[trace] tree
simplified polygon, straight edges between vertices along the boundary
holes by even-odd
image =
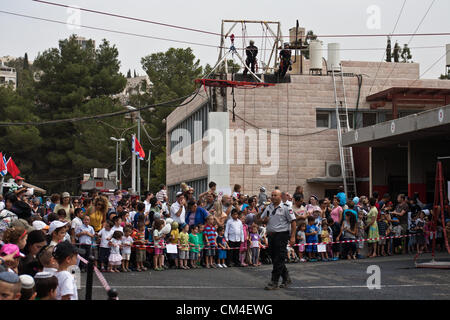
[[[134,70],[134,78],[136,78],[137,77],[136,70]]]
[[[23,68],[24,70],[28,70],[29,68],[28,56],[27,53],[25,53],[24,58],[23,64]]]
[[[119,73],[120,65],[117,48],[104,39],[96,51],[92,41],[88,42],[85,48],[80,48],[74,35],[67,39],[59,41],[59,47],[49,49],[38,55],[35,65],[42,70],[41,80],[35,84],[36,91],[37,111],[43,120],[48,120],[77,117],[124,110],[111,96],[120,93],[126,85],[126,79]],[[102,120],[106,125],[101,125],[97,122],[90,120],[79,122],[44,125],[39,127],[40,135],[44,138],[36,171],[43,180],[69,179],[72,183],[64,185],[57,183],[50,183],[46,186],[51,190],[63,191],[63,188],[74,192],[78,189],[80,176],[94,167],[114,167],[115,151],[115,145],[111,143],[109,137],[115,133],[112,127],[123,126],[124,117],[115,117]]]
[[[394,46],[393,54],[394,62],[398,63],[399,61],[400,54],[401,50],[400,45],[399,47],[398,42],[396,42]]]
[[[308,47],[309,47],[310,41],[313,40],[317,40],[317,37],[312,30],[309,30],[307,33],[304,45]],[[303,54],[306,59],[310,59],[310,54],[309,50],[305,50],[304,52],[303,50]]]
[[[127,78],[131,78],[131,70],[129,69],[127,73],[127,77],[126,75]]]
[[[144,94],[140,95],[136,95],[130,98],[131,104],[137,107],[176,99],[193,93],[196,88],[195,79],[201,77],[204,72],[199,60],[195,58],[191,48],[184,49],[180,48],[171,48],[164,52],[159,52],[146,56],[141,59],[141,63],[144,70],[154,85]],[[165,147],[166,143],[165,138],[165,123],[162,122],[177,106],[162,106],[156,108],[153,112],[149,111],[140,112],[146,123],[145,126],[150,136],[154,139],[151,145],[145,135],[141,138],[144,150],[152,149],[152,153],[151,176],[151,184],[155,189],[159,183],[165,183]],[[145,184],[147,168],[141,167],[141,173],[142,179]]]
[[[33,126],[15,126],[3,127],[0,127],[0,150],[7,157],[12,156],[15,162],[25,177],[32,180],[35,176],[35,169],[37,164],[40,160],[40,150],[43,140],[37,127]],[[33,100],[21,97],[18,92],[10,88],[0,87],[0,113],[2,116],[2,122],[20,122],[39,121]]]
[[[239,64],[235,63],[233,59],[227,59],[227,65],[229,74],[230,73],[238,73],[238,72],[241,68],[241,66]],[[203,76],[206,77],[208,76],[211,77],[210,73],[211,73],[213,67],[211,65],[207,64],[204,69],[204,73]],[[224,62],[222,65],[217,68],[214,72],[216,74],[221,73],[225,73],[225,67]]]
[[[401,58],[402,58],[404,63],[408,63],[412,59],[412,55],[411,54],[410,49],[407,44],[404,44],[404,47],[401,54]]]
[[[391,41],[389,37],[387,41],[386,54],[386,62],[392,62],[392,52]]]

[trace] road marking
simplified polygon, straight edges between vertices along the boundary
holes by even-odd
[[[230,287],[208,286],[111,286],[115,289],[261,289],[261,287]],[[344,285],[340,286],[303,286],[299,287],[293,286],[287,287],[290,289],[334,289],[357,288],[367,288],[366,285]],[[381,285],[382,288],[408,287],[438,286],[445,286],[450,287],[450,283],[446,284],[442,283],[442,284],[427,283],[425,284],[409,284],[387,285]],[[93,286],[93,288],[103,288],[103,286]],[[85,286],[81,286],[80,288],[85,288]]]

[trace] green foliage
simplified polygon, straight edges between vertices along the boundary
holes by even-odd
[[[171,48],[165,52],[161,52],[149,55],[141,59],[142,66],[153,84],[147,93],[137,96],[131,97],[130,104],[136,107],[150,104],[154,104],[183,97],[193,93],[196,88],[194,79],[202,77],[203,69],[199,60],[195,58],[191,48],[184,49],[180,48]],[[152,151],[151,178],[151,184],[155,190],[160,183],[165,183],[165,159],[166,155],[165,148],[166,143],[165,136],[166,125],[162,121],[176,108],[169,106],[161,106],[152,111],[145,111],[140,114],[146,123],[145,126],[150,136],[156,138],[150,143],[145,135],[142,133],[141,143],[147,154],[150,147]],[[147,171],[147,167],[141,166],[141,176],[144,184],[146,187]]]
[[[388,37],[386,51],[386,62],[392,62],[392,52],[391,41]]]
[[[105,39],[96,50],[90,40],[84,50],[75,40],[75,35],[59,42],[59,48],[52,48],[38,55],[35,64],[42,71],[41,80],[35,84],[36,92],[37,110],[42,120],[47,120],[76,117],[117,111],[123,109],[110,96],[122,92],[127,80],[119,73],[120,65],[117,48],[111,45]],[[111,143],[109,137],[114,134],[114,130],[111,126],[122,126],[125,120],[121,117],[104,119],[109,126],[102,125],[92,120],[79,122],[39,126],[40,135],[45,138],[40,151],[41,157],[36,166],[36,170],[42,180],[50,180],[80,176],[94,167],[114,167],[115,155],[115,145]],[[74,178],[71,186],[64,186],[73,192],[77,191],[79,181]],[[60,190],[61,186],[56,183],[51,183],[45,186],[51,190]]]
[[[394,46],[393,54],[394,62],[399,62],[399,58],[401,53],[401,49],[397,41]]]
[[[12,126],[8,127],[0,127],[0,149],[7,158],[12,156],[21,171],[21,175],[30,178],[34,177],[34,173],[33,169],[38,161],[40,160],[39,153],[43,140],[37,127],[33,126]],[[2,122],[21,122],[38,121],[34,104],[29,100],[21,96],[10,88],[0,87],[0,112],[2,115]]]
[[[310,29],[307,33],[304,45],[307,46],[309,46],[311,40],[317,40],[317,36],[313,33],[315,32],[311,30]],[[303,51],[303,55],[304,55],[306,59],[310,59],[310,55],[309,50],[305,50],[307,51]]]
[[[127,78],[131,78],[131,70],[129,69],[127,73],[127,77],[126,75]]]
[[[407,44],[404,44],[404,47],[401,54],[402,62],[406,63],[411,62],[412,56],[410,50],[410,49]]]

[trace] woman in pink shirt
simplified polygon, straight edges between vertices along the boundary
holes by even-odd
[[[333,200],[333,208],[330,214],[334,222],[341,223],[343,210],[341,206],[339,204],[339,199],[336,197],[334,197]]]

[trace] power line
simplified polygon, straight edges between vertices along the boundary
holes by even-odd
[[[409,45],[419,29],[425,19],[430,11],[436,0],[432,0],[427,10],[416,28],[413,34],[409,40],[407,46],[409,46]],[[386,86],[387,82],[390,78],[393,72],[396,68],[397,64],[395,62],[394,65],[384,83],[386,84],[383,86]]]
[[[67,8],[71,8],[79,10],[93,13],[98,14],[110,16],[118,18],[130,20],[147,23],[159,25],[184,30],[198,32],[212,35],[216,35],[220,36],[220,34],[218,33],[197,29],[180,26],[171,24],[154,21],[127,16],[95,10],[85,8],[75,7],[68,5],[38,0],[32,0],[35,2],[56,6]]]
[[[386,53],[387,47],[383,54],[383,56],[378,67],[373,81],[369,91],[369,96],[371,92],[377,78],[378,73],[383,62],[385,55],[386,57]],[[391,31],[391,36],[395,31],[396,29],[401,16],[404,10],[407,0],[404,0],[404,1],[398,16],[392,32]],[[388,39],[390,40],[390,36]]]
[[[71,8],[83,11],[124,19],[147,23],[185,30],[218,36],[222,36],[220,33],[204,30],[192,28],[181,26],[160,22],[145,19],[122,15],[96,10],[84,8],[77,7],[56,3],[40,0],[33,0],[33,1],[45,4],[67,8]],[[431,33],[413,34],[409,33],[393,34],[332,34],[314,35],[322,38],[341,38],[364,37],[385,37],[389,35],[399,37],[405,37],[413,35],[416,36],[446,36],[450,35],[450,32],[439,32],[435,33]],[[266,36],[259,36],[245,35],[245,39],[246,38],[269,38],[273,37],[272,35]],[[235,38],[243,38],[244,36],[235,36]],[[289,36],[281,36],[284,38],[289,38]]]
[[[304,134],[295,135],[293,134],[285,134],[279,133],[280,136],[297,137],[302,137],[314,135],[318,134],[331,130],[330,128],[329,128],[318,131]],[[246,120],[242,117],[236,114],[235,115],[235,116],[247,124],[257,129],[267,130],[268,129],[264,128],[259,127],[252,123]],[[233,111],[229,110],[230,113],[233,113],[231,112]]]
[[[411,88],[414,83],[415,83],[421,78],[437,64],[450,53],[450,50],[447,50],[445,54],[440,57],[421,74],[420,73],[419,77],[414,80],[408,87],[409,88]]]
[[[219,49],[221,48],[226,49],[230,49],[227,47],[221,47],[221,46],[202,43],[181,40],[159,37],[136,33],[129,32],[110,29],[106,28],[75,24],[62,21],[28,15],[0,10],[0,13],[17,16],[30,19],[37,20],[59,24],[75,26],[83,28],[106,32],[138,37],[142,38],[146,38],[156,40],[166,41],[185,44],[197,46],[207,47]],[[385,50],[385,48],[341,48],[338,50],[345,51],[378,51]],[[411,47],[411,49],[433,49],[446,47],[441,45],[441,46],[436,45],[434,46],[427,46]],[[271,48],[263,48],[259,51],[271,51]],[[309,49],[297,49],[297,51],[309,51]],[[237,50],[241,50],[243,48],[236,48]],[[323,48],[323,50],[328,50],[327,48]]]
[[[189,103],[198,95],[199,89],[195,90],[197,91],[183,97],[160,103],[137,108],[134,110],[127,110],[109,113],[75,118],[63,119],[52,120],[39,122],[0,122],[0,127],[21,126],[29,125],[33,126],[48,125],[62,123],[85,121],[87,120],[98,119],[117,116],[144,110],[154,107],[163,106],[169,104],[175,103],[186,99],[193,95],[194,95],[190,100],[183,103],[176,107],[183,106]]]

